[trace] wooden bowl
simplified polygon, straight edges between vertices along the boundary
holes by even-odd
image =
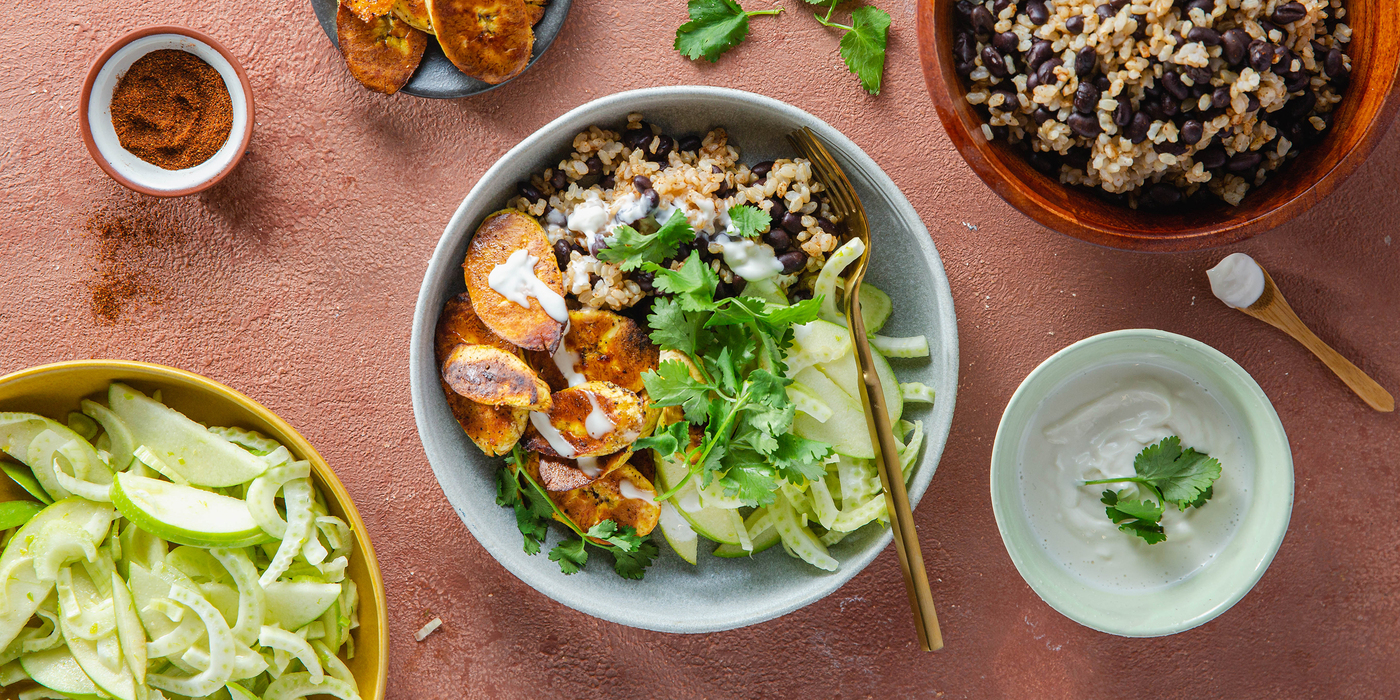
[[[1352,60],[1351,80],[1336,111],[1333,126],[1322,142],[1307,149],[1258,188],[1251,189],[1238,207],[1219,202],[1208,207],[1172,212],[1144,212],[1106,202],[1085,189],[1066,186],[1036,170],[1006,142],[989,143],[981,133],[982,117],[964,98],[967,90],[952,57],[955,0],[918,0],[917,31],[925,82],[938,114],[953,143],[977,175],[1003,199],[1044,226],[1095,244],[1132,250],[1159,252],[1198,250],[1235,243],[1285,223],[1323,199],[1359,167],[1386,132],[1400,101],[1400,5],[1393,0],[1347,0],[1345,21],[1354,31],[1347,52]]]
[[[382,579],[367,529],[347,491],[321,456],[294,428],[251,398],[227,386],[195,374],[155,364],[113,360],[82,360],[38,366],[0,377],[0,411],[21,411],[41,414],[62,421],[68,412],[77,410],[83,398],[105,398],[108,385],[114,381],[124,382],[143,392],[161,391],[164,402],[195,420],[210,425],[226,425],[256,430],[286,445],[296,458],[311,461],[313,482],[326,495],[329,512],[349,524],[356,539],[346,575],[357,584],[360,598],[359,628],[352,632],[356,656],[346,663],[355,678],[362,700],[383,700],[387,673],[387,617]]]

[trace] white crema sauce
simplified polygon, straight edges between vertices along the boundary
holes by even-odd
[[[1258,301],[1265,288],[1265,278],[1262,268],[1248,255],[1241,253],[1234,253],[1221,260],[1217,265],[1207,271],[1213,294],[1227,305],[1236,308],[1246,308]]]
[[[540,260],[523,248],[515,251],[509,256],[506,262],[496,265],[488,275],[488,285],[495,291],[507,299],[527,309],[530,307],[530,298],[535,298],[549,316],[560,323],[567,323],[569,320],[567,307],[562,296],[555,292],[537,278],[534,272],[535,265]]]
[[[741,237],[731,237],[721,234],[716,239],[722,248],[726,265],[737,275],[749,281],[756,281],[766,279],[781,273],[784,267],[776,258],[773,248],[765,243],[758,242],[753,239]]]
[[[1032,418],[1019,457],[1019,478],[1023,505],[1030,524],[1051,558],[1085,583],[1107,591],[1145,591],[1177,584],[1209,565],[1228,546],[1249,507],[1254,474],[1253,450],[1239,431],[1239,422],[1203,387],[1166,358],[1145,355],[1125,362],[1097,367],[1064,382],[1049,393]],[[1100,496],[1104,490],[1129,491],[1129,498],[1157,498],[1129,483],[1083,485],[1084,481],[1135,475],[1133,462],[1143,448],[1176,434],[1183,448],[1192,447],[1219,460],[1223,472],[1214,485],[1213,497],[1200,508],[1188,508],[1184,513],[1167,504],[1162,521],[1168,539],[1153,545],[1120,530],[1107,518]]]

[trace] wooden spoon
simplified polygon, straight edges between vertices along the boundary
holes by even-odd
[[[1291,336],[1314,354],[1373,409],[1382,412],[1393,412],[1395,405],[1392,395],[1348,360],[1316,336],[1300,319],[1286,301],[1267,271],[1263,271],[1266,286],[1258,299],[1250,307],[1238,309],[1279,329]]]

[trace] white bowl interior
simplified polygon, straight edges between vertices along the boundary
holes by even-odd
[[[94,81],[88,104],[88,120],[94,141],[100,154],[115,171],[138,185],[160,191],[177,191],[197,186],[217,176],[229,166],[235,158],[248,128],[247,96],[233,66],[214,48],[194,38],[178,34],[156,34],[134,40],[116,51],[100,70]],[[119,80],[136,60],[150,52],[163,49],[184,50],[197,56],[218,71],[231,97],[233,114],[232,127],[227,142],[208,160],[193,167],[179,170],[167,170],[147,162],[121,146],[113,124],[110,107],[113,93]]]
[[[724,88],[681,87],[640,90],[606,97],[573,110],[524,140],[493,166],[472,190],[448,225],[426,273],[415,314],[410,361],[413,400],[419,433],[438,480],[452,505],[478,542],[516,576],[551,598],[580,611],[621,624],[669,632],[703,632],[734,628],[782,615],[828,595],[868,564],[892,538],[888,530],[868,526],[831,549],[841,566],[837,572],[825,573],[786,555],[777,547],[749,559],[718,559],[705,553],[713,545],[702,539],[700,564],[691,567],[669,551],[658,531],[653,537],[663,552],[640,583],[616,577],[607,554],[597,553],[583,572],[566,577],[543,555],[525,556],[512,512],[494,504],[494,477],[502,459],[485,457],[455,423],[442,393],[433,356],[433,333],[444,301],[464,290],[461,263],[470,237],[484,216],[503,207],[518,182],[568,156],[574,135],[592,125],[620,129],[629,112],[640,112],[671,135],[700,134],[722,125],[741,150],[741,161],[750,164],[794,154],[783,137],[798,126],[811,126],[846,169],[868,209],[875,251],[866,280],[892,295],[895,314],[882,333],[896,337],[927,333],[934,353],[929,360],[893,360],[901,381],[922,381],[938,391],[933,407],[910,407],[905,417],[923,421],[928,438],[909,492],[915,504],[931,480],[950,428],[956,389],[957,353],[956,324],[948,282],[926,227],[886,175],[850,141],[808,113],[768,98]],[[897,577],[886,584],[900,587]]]
[[[1002,418],[993,451],[991,474],[991,495],[997,523],[1005,545],[1020,574],[1042,599],[1061,613],[1088,627],[1121,636],[1142,637],[1172,634],[1203,624],[1228,609],[1254,586],[1276,553],[1289,524],[1293,497],[1292,459],[1287,437],[1271,403],[1255,381],[1237,363],[1215,349],[1187,337],[1156,330],[1122,330],[1091,337],[1059,351],[1032,372],[1014,394]],[[1017,464],[1026,431],[1038,406],[1055,387],[1091,368],[1146,354],[1200,382],[1225,408],[1254,450],[1255,468],[1251,505],[1232,540],[1218,558],[1190,577],[1170,587],[1141,592],[1111,592],[1087,584],[1054,561],[1041,545],[1023,509]]]

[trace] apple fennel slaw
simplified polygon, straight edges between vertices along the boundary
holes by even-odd
[[[171,697],[285,700],[317,695],[356,700],[360,692],[344,660],[354,657],[352,630],[358,627],[358,591],[345,572],[355,545],[351,527],[330,513],[324,496],[312,482],[310,462],[295,459],[287,447],[257,432],[231,427],[205,427],[128,385],[112,383],[105,404],[87,400],[62,423],[33,413],[0,413],[0,448],[21,463],[2,462],[5,473],[37,500],[0,503],[5,544],[0,571],[0,686],[35,685],[20,692],[23,698],[107,698],[147,700]]]

